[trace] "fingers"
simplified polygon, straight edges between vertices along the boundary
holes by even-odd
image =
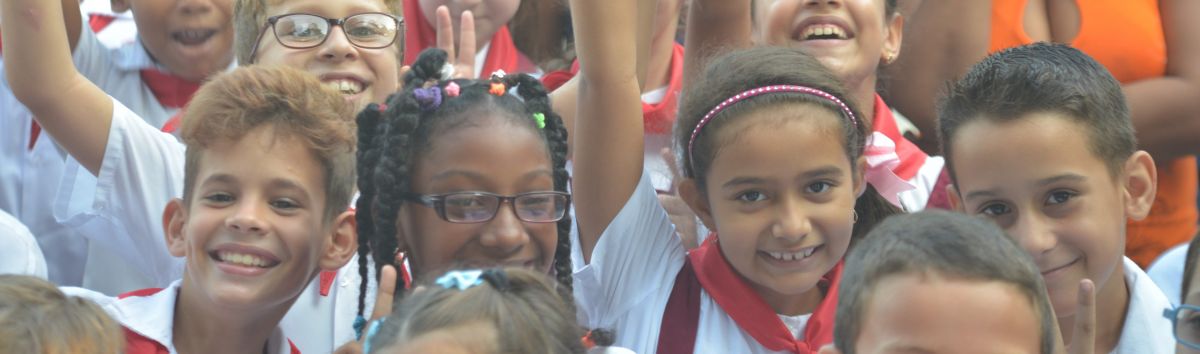
[[[436,39],[437,47],[447,52],[448,56],[452,61],[455,57],[455,53],[453,24],[450,18],[449,10],[445,5],[437,7],[435,16],[436,18]]]
[[[1068,352],[1072,354],[1090,354],[1094,353],[1095,334],[1095,284],[1089,279],[1085,279],[1080,282],[1078,289],[1078,293],[1077,306],[1071,341]]]
[[[672,185],[671,190],[673,194],[678,189],[678,185],[681,180],[681,170],[676,160],[676,156],[670,148],[664,148],[659,151],[661,157],[667,165],[672,175]]]
[[[461,69],[469,69],[458,77],[473,78],[477,77],[474,71],[477,51],[476,44],[476,34],[473,14],[470,10],[462,12],[460,20],[459,47],[458,56],[456,64],[461,68],[455,72],[465,71]]]
[[[393,299],[395,298],[396,279],[397,275],[395,267],[391,265],[385,265],[380,272],[380,279],[374,307],[370,319],[372,321],[388,315],[392,310]]]

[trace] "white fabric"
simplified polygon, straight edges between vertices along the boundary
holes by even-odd
[[[42,132],[32,150],[29,147],[33,121],[31,113],[13,96],[3,72],[0,67],[0,126],[6,127],[0,135],[0,210],[5,210],[29,227],[43,249],[49,268],[49,280],[60,285],[85,285],[111,294],[152,286],[165,286],[129,274],[138,274],[128,263],[117,261],[117,257],[102,250],[89,249],[89,242],[76,232],[58,223],[51,212],[58,181],[64,173],[65,153],[48,134]],[[152,61],[138,42],[114,49],[107,48],[88,27],[85,18],[73,57],[76,70],[152,124],[158,127],[176,111],[160,106],[153,95],[141,82],[139,69],[154,66]]]
[[[652,354],[656,352],[663,312],[674,285],[675,278],[684,264],[685,250],[666,213],[660,205],[647,175],[643,174],[633,194],[604,232],[591,257],[591,263],[580,267],[574,274],[577,305],[585,314],[586,327],[612,329],[618,334],[614,345],[626,348],[642,354]],[[760,345],[739,327],[716,303],[706,291],[702,291],[696,347],[699,353],[773,353]]]
[[[794,338],[801,339],[805,338],[803,334],[806,328],[807,323],[813,314],[809,313],[795,316],[791,316],[779,314],[778,316],[792,334]]]
[[[0,210],[0,245],[4,245],[0,249],[0,274],[13,274],[34,276],[43,279],[47,279],[47,267],[44,257],[36,240],[25,225],[12,216]]]
[[[1162,254],[1151,264],[1146,273],[1168,298],[1172,305],[1178,305],[1182,299],[1183,293],[1182,284],[1187,253],[1189,248],[1189,243],[1184,243],[1170,249]]]
[[[137,119],[119,103],[114,102],[113,122],[100,173],[96,178],[72,159],[55,204],[55,213],[65,224],[82,231],[95,242],[111,248],[123,258],[137,265],[135,273],[154,279],[155,283],[167,284],[182,277],[184,259],[172,257],[167,251],[161,222],[163,210],[171,198],[182,197],[185,156],[185,146],[171,135],[163,132]],[[354,338],[352,325],[357,313],[359,289],[358,261],[356,257],[338,271],[335,283],[328,296],[319,295],[320,283],[314,279],[279,325],[295,336],[294,343],[304,352],[328,352]],[[371,281],[368,289],[366,317],[374,303],[376,281]]]
[[[915,189],[902,192],[898,195],[903,209],[908,212],[917,212],[923,210],[926,206],[945,165],[944,159],[940,156],[929,156],[913,178],[906,181],[917,187]]]
[[[1116,354],[1169,353],[1174,353],[1175,343],[1171,322],[1162,316],[1163,310],[1172,306],[1166,297],[1138,265],[1126,257],[1123,261],[1126,282],[1130,293],[1129,303],[1120,339],[1116,347],[1111,353]]]
[[[60,288],[68,295],[81,297],[94,301],[103,308],[105,312],[124,327],[164,346],[171,354],[178,353],[173,342],[173,327],[176,303],[180,286],[181,280],[177,280],[162,290],[148,296],[133,296],[119,299],[98,293],[87,289],[68,287]],[[268,340],[266,352],[271,353],[290,354],[291,350],[283,331],[277,326]]]
[[[86,22],[90,15],[104,15],[116,18],[100,31],[96,33],[97,38],[106,46],[110,48],[114,48],[129,44],[137,40],[137,35],[136,26],[131,11],[127,11],[120,13],[113,12],[110,0],[83,0],[80,4],[80,10]]]

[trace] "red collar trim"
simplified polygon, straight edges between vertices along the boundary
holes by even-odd
[[[689,257],[695,267],[696,276],[705,290],[742,330],[749,334],[761,345],[773,351],[788,351],[794,353],[815,353],[822,346],[832,342],[837,299],[837,291],[843,266],[841,261],[821,279],[818,286],[827,289],[823,300],[814,311],[805,328],[803,340],[796,340],[786,326],[771,307],[741,278],[722,255],[715,233],[710,235],[703,245],[689,253]]]
[[[901,162],[893,171],[898,177],[910,182],[917,174],[929,156],[900,134],[895,118],[890,109],[878,94],[876,95],[874,105],[874,118],[872,130],[884,134],[896,144],[896,152]]]
[[[651,104],[643,103],[643,107],[645,132],[649,133],[664,134],[670,132],[675,119],[678,105],[677,102],[681,88],[684,52],[684,47],[677,43],[674,45],[669,72],[670,77],[665,95],[662,101],[656,104]]]

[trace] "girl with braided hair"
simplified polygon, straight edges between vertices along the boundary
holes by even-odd
[[[359,114],[358,183],[361,195],[356,204],[359,236],[359,272],[365,280],[369,273],[367,253],[373,258],[377,275],[385,265],[408,265],[413,279],[401,276],[394,289],[401,295],[410,282],[454,268],[471,267],[512,266],[529,268],[556,276],[563,301],[571,304],[570,221],[566,214],[571,199],[567,191],[567,132],[559,116],[551,110],[546,91],[539,81],[525,74],[505,75],[500,71],[487,80],[443,79],[447,53],[439,49],[424,50],[404,78],[404,90],[390,96],[385,105],[371,105]],[[359,316],[363,316],[366,282],[360,287]]]

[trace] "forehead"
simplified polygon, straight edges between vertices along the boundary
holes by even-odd
[[[900,274],[882,278],[872,290],[871,294],[889,294],[885,296],[868,296],[862,316],[862,329],[856,342],[860,352],[919,353],[944,353],[979,352],[980,348],[989,348],[989,353],[1040,353],[1040,317],[1034,309],[1031,300],[1013,285],[1001,282],[948,278],[933,274]]]
[[[1066,173],[1071,173],[1094,179],[1108,178],[1109,173],[1105,162],[1092,151],[1085,127],[1073,118],[1059,113],[1041,112],[1028,114],[1015,120],[999,121],[987,118],[978,118],[961,126],[951,140],[951,159],[960,189],[966,189],[975,184],[1000,184],[1026,182]]]
[[[382,0],[338,0],[334,1],[326,0],[267,0],[266,15],[271,16],[293,13],[307,13],[330,18],[339,18],[366,12],[382,12],[387,13],[391,12]],[[401,12],[393,15],[404,16]]]
[[[715,177],[721,171],[745,171],[746,167],[755,166],[770,169],[835,163],[840,166],[850,166],[845,154],[840,116],[821,106],[807,103],[795,103],[756,108],[744,115],[720,117],[716,119],[734,119],[719,128],[714,137],[715,151],[709,173]],[[727,166],[734,163],[740,167]]]
[[[552,168],[545,140],[533,128],[522,126],[506,117],[477,119],[472,122],[446,128],[430,138],[431,143],[421,156],[417,156],[418,166],[417,175],[437,175],[448,170],[467,170],[495,176],[508,173],[525,174],[533,170],[543,170],[549,172]]]
[[[244,183],[265,180],[289,180],[294,185],[314,191],[319,191],[325,176],[315,153],[300,139],[279,132],[276,128],[269,126],[261,126],[251,130],[239,138],[227,139],[219,139],[211,142],[201,151],[197,168],[197,180],[202,183],[207,179],[214,176],[229,176]]]

